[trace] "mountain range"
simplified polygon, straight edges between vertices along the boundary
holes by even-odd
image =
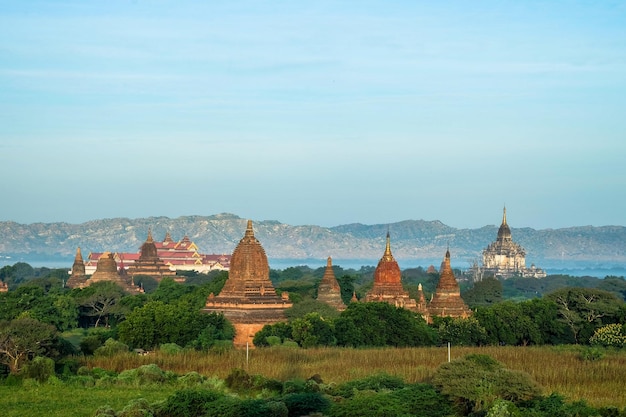
[[[260,241],[270,259],[310,259],[325,260],[329,255],[336,259],[364,260],[374,265],[384,252],[386,233],[390,233],[392,251],[397,260],[412,260],[417,265],[439,264],[448,247],[456,264],[468,267],[475,261],[480,263],[482,250],[496,238],[499,225],[490,225],[475,229],[459,229],[448,226],[439,221],[409,220],[387,224],[366,225],[358,223],[329,227],[310,225],[289,225],[273,220],[253,221],[256,236]],[[136,252],[147,237],[148,229],[156,240],[163,240],[167,231],[175,241],[187,236],[198,246],[201,253],[230,254],[244,234],[247,220],[227,212],[209,216],[153,217],[132,219],[126,218],[99,219],[79,224],[60,223],[41,223],[23,224],[7,221],[0,222],[0,256],[9,259],[55,258],[71,259],[79,246],[85,256],[90,252]],[[511,228],[513,240],[525,248],[527,265],[535,264],[540,267],[546,264],[582,263],[625,264],[626,260],[626,226],[582,226],[556,229]]]

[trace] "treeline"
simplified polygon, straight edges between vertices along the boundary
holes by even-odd
[[[626,290],[624,278],[610,277],[604,280],[576,280],[569,277],[499,281],[490,278],[465,289],[463,295],[475,314],[469,319],[435,318],[429,325],[419,314],[383,303],[349,303],[354,293],[361,298],[372,285],[373,267],[363,268],[359,271],[334,268],[348,309],[341,313],[315,299],[318,285],[325,268],[298,267],[270,273],[278,292],[288,291],[294,306],[286,312],[289,321],[265,327],[253,338],[256,346],[292,345],[304,348],[323,346],[365,347],[390,346],[405,347],[450,344],[468,346],[501,345],[589,344],[620,347],[625,343],[626,306],[622,297]],[[230,348],[234,333],[231,323],[219,314],[207,314],[200,312],[209,293],[218,294],[229,275],[225,272],[202,274],[186,273],[186,285],[167,279],[138,295],[129,295],[112,283],[98,283],[83,289],[64,288],[65,270],[36,270],[24,263],[0,269],[3,280],[11,283],[10,291],[0,294],[0,363],[4,364],[0,372],[17,374],[36,356],[59,358],[68,354],[93,354],[115,341],[128,349],[151,350],[167,343],[200,350],[221,350]],[[551,288],[550,280],[591,283],[596,286],[563,287],[536,297],[519,301],[505,298],[508,285],[521,286],[524,282],[531,288]],[[427,296],[434,291],[439,275],[418,268],[405,271],[403,279],[411,292],[422,282]]]

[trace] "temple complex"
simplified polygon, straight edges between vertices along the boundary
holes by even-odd
[[[184,270],[185,271],[195,271],[201,273],[207,273],[214,270],[228,270],[230,265],[230,255],[224,254],[203,254],[199,253],[198,246],[186,236],[178,242],[173,240],[169,232],[167,232],[162,242],[152,240],[156,250],[156,254],[166,267],[172,271]],[[134,253],[120,252],[113,253],[115,260],[119,263],[124,263],[125,268],[129,268],[141,258],[143,244],[139,251]],[[98,260],[102,256],[103,252],[90,252],[85,265],[87,275],[91,275],[95,270]]]
[[[333,270],[331,257],[328,257],[327,264],[323,277],[318,287],[317,300],[325,303],[341,311],[345,310],[346,306],[341,297],[341,290]]]
[[[111,252],[105,252],[99,259],[95,273],[88,279],[86,281],[82,287],[91,285],[98,282],[113,282],[129,293],[142,293],[144,290],[134,285],[132,278],[130,279],[120,276],[117,268],[117,264]]]
[[[390,247],[390,237],[387,232],[385,251],[376,268],[374,274],[374,281],[372,289],[365,295],[365,302],[387,302],[397,307],[401,307],[412,310],[417,310],[416,301],[410,298],[408,292],[404,290],[401,280],[401,271],[397,262],[393,256]]]
[[[441,266],[439,281],[432,299],[428,305],[428,312],[429,316],[426,321],[430,321],[432,316],[462,318],[466,318],[471,316],[472,312],[460,296],[460,289],[451,267],[449,250],[447,250]]]
[[[236,333],[234,345],[238,347],[252,346],[252,338],[265,325],[287,320],[283,311],[293,305],[284,291],[281,296],[277,295],[269,276],[269,265],[266,253],[259,240],[255,237],[252,225],[252,221],[248,220],[245,234],[234,250],[231,258],[229,276],[219,295],[210,294],[202,311],[223,313],[226,318],[233,323]]]
[[[140,252],[140,256],[128,267],[127,272],[132,278],[140,275],[149,276],[160,282],[163,278],[168,277],[175,279],[176,275],[176,271],[169,268],[161,259],[158,254],[156,245],[152,237],[151,231],[149,229],[147,239],[141,247]]]
[[[87,278],[85,270],[85,266],[83,258],[81,252],[80,247],[78,247],[76,253],[74,262],[71,271],[70,277],[65,285],[70,288],[80,288],[84,286],[86,282]]]
[[[490,244],[483,250],[482,261],[482,268],[480,268],[480,276],[486,273],[498,278],[506,279],[515,276],[542,278],[547,275],[543,270],[532,265],[530,268],[526,268],[525,251],[519,244],[513,242],[510,228],[507,223],[505,206],[503,213],[502,225],[499,228],[496,241]]]

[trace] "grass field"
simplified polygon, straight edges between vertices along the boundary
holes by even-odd
[[[155,352],[145,356],[125,355],[112,358],[89,358],[88,366],[118,371],[134,368],[144,364],[156,363],[160,368],[182,374],[191,371],[196,371],[204,375],[225,378],[233,368],[244,368],[251,374],[261,374],[267,377],[282,380],[297,378],[307,378],[318,373],[326,383],[339,383],[382,372],[402,377],[406,382],[427,382],[438,366],[447,361],[447,348],[424,348],[406,348],[356,349],[334,348],[307,349],[271,348],[250,350],[248,361],[245,350],[230,351],[222,355],[213,355],[192,351],[173,356]],[[623,391],[626,384],[626,351],[606,352],[601,359],[592,361],[580,359],[582,347],[576,346],[539,347],[460,347],[451,349],[451,359],[458,358],[470,353],[480,353],[489,355],[501,362],[508,368],[527,372],[538,382],[546,395],[556,391],[569,401],[584,400],[592,406],[607,406],[626,407],[626,396]]]
[[[164,399],[176,389],[172,387],[153,386],[145,388],[113,387],[80,387],[72,385],[56,384],[44,384],[39,386],[12,387],[0,386],[0,414],[4,417],[33,417],[38,416],[61,417],[91,417],[100,406],[108,405],[117,410],[121,410],[130,400],[144,398],[151,402]]]
[[[90,367],[97,367],[118,372],[152,363],[181,375],[191,371],[224,379],[234,368],[244,368],[251,374],[261,374],[267,377],[282,380],[306,378],[318,373],[326,383],[338,383],[361,378],[377,373],[385,373],[402,377],[407,382],[427,382],[438,366],[447,361],[447,348],[359,349],[325,348],[319,349],[269,348],[250,350],[247,361],[245,350],[230,351],[220,355],[189,351],[171,355],[155,352],[145,356],[126,354],[110,358],[88,358],[85,363]],[[528,372],[542,387],[546,395],[556,392],[564,396],[567,401],[584,400],[592,406],[614,406],[622,409],[626,407],[626,396],[623,388],[626,384],[626,352],[606,352],[600,360],[581,360],[581,347],[509,347],[451,348],[451,359],[471,353],[486,354],[505,364],[507,368]],[[54,384],[26,384],[21,387],[0,386],[0,413],[3,417],[26,416],[91,416],[98,407],[108,405],[117,410],[122,409],[130,400],[144,398],[151,402],[164,399],[177,389],[168,385],[143,387],[115,386],[81,387],[58,382]]]

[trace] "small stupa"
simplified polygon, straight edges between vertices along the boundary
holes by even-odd
[[[87,280],[87,277],[85,271],[85,266],[80,247],[78,247],[76,253],[74,262],[72,267],[70,276],[68,280],[65,285],[70,288],[80,288],[84,286]]]
[[[335,276],[332,265],[332,257],[327,257],[327,265],[323,276],[318,288],[317,300],[325,303],[341,311],[345,310],[346,306],[341,297],[341,289]]]
[[[229,275],[219,295],[210,294],[202,311],[223,313],[225,317],[233,323],[236,333],[234,345],[239,347],[252,346],[252,337],[267,324],[272,324],[282,321],[286,321],[284,310],[293,306],[286,292],[277,295],[269,276],[269,265],[266,253],[259,240],[255,237],[251,220],[248,220],[245,234],[236,247],[231,258]]]
[[[387,231],[385,251],[376,268],[374,274],[374,281],[372,289],[366,295],[365,302],[386,302],[398,307],[414,310],[416,309],[416,304],[415,300],[410,298],[409,294],[403,287],[401,280],[401,271],[397,262],[392,254],[390,246],[390,236]]]
[[[450,256],[450,252],[448,248],[441,266],[439,281],[432,299],[428,306],[428,311],[431,316],[465,318],[471,316],[472,312],[460,296],[460,289],[451,267]]]

